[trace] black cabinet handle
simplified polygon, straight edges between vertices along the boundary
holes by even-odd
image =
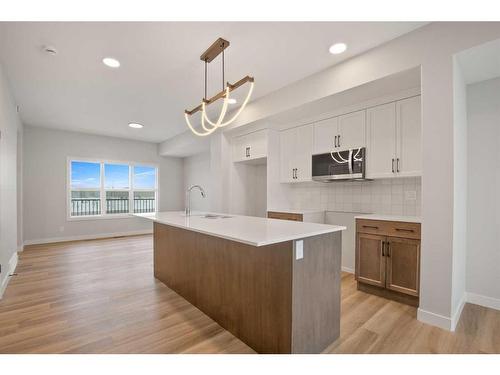
[[[392,173],[395,173],[394,164],[395,159],[393,157],[392,162]]]
[[[335,136],[334,139],[334,148],[338,147],[337,146],[337,136]]]
[[[377,226],[363,225],[363,228],[378,229],[380,228]]]
[[[385,241],[382,241],[382,257],[386,256],[385,255],[384,251],[385,247]]]
[[[341,137],[342,136],[338,135],[338,147],[342,146],[341,145],[340,143]]]
[[[397,162],[396,166],[397,165],[396,169],[399,174],[400,171],[400,165],[399,167],[400,163],[400,159],[398,158],[397,157]]]
[[[413,229],[397,228],[396,227],[396,231],[405,232],[409,232],[413,233],[414,231]]]

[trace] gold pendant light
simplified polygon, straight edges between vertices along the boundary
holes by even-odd
[[[252,94],[254,86],[254,78],[249,76],[244,77],[234,84],[224,83],[225,68],[224,63],[224,50],[231,44],[226,40],[219,38],[199,57],[205,64],[205,95],[200,105],[191,110],[185,110],[185,117],[187,125],[194,134],[198,136],[205,136],[209,135],[219,128],[225,127],[233,122],[241,113],[246,106]],[[207,100],[207,65],[216,57],[222,53],[222,91]],[[230,98],[230,93],[246,83],[249,83],[250,85],[247,95],[240,107],[227,121],[225,118]],[[215,102],[220,99],[224,99],[221,112],[215,122],[211,121],[207,115],[206,110],[206,106]],[[201,110],[201,129],[198,130],[191,124],[190,117]]]

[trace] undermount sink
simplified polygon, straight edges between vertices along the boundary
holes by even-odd
[[[221,219],[230,218],[233,216],[224,215],[210,214],[206,214],[201,216],[202,218],[211,219]]]

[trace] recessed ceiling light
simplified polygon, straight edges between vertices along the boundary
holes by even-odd
[[[129,123],[128,126],[135,129],[140,129],[144,127],[142,124],[136,123]]]
[[[237,102],[237,100],[233,98],[230,98],[228,101],[229,104],[236,104]]]
[[[329,48],[329,52],[332,54],[338,54],[342,53],[347,49],[347,45],[344,43],[335,43]]]
[[[105,57],[107,58],[103,58],[102,62],[107,66],[112,68],[116,68],[120,67],[120,63],[117,59],[109,57]]]

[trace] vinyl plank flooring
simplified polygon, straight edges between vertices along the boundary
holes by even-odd
[[[203,313],[153,277],[153,246],[152,235],[139,236],[28,246],[20,255],[16,276],[12,278],[0,304],[0,353],[254,353],[254,351]],[[326,349],[324,353],[500,353],[500,312],[467,303],[455,334],[417,321],[415,308],[358,291],[352,275],[344,273],[341,280],[341,337]]]

